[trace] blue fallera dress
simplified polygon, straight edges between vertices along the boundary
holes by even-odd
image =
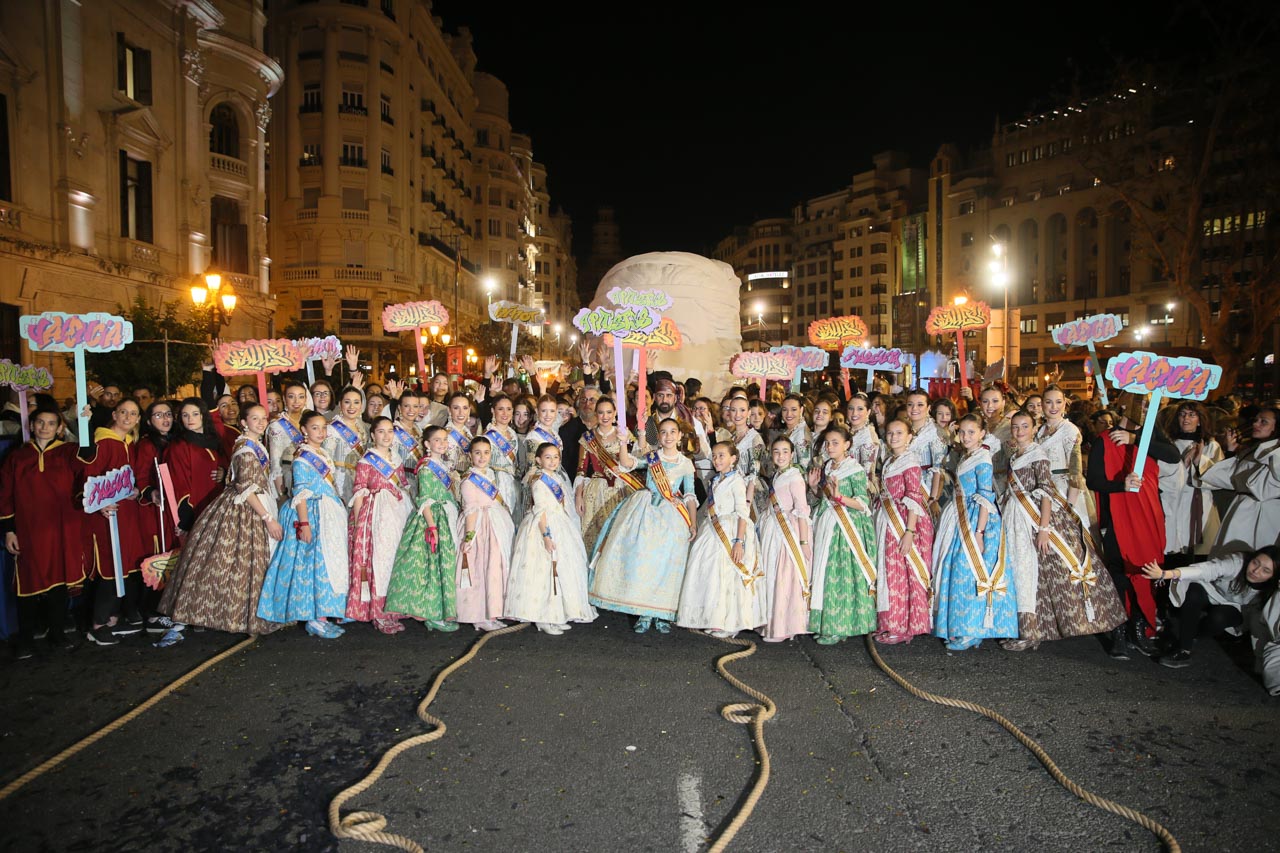
[[[656,450],[647,457],[649,472],[645,490],[634,493],[617,508],[605,524],[596,545],[589,582],[589,602],[596,607],[639,616],[675,621],[690,543],[690,526],[677,506],[662,493],[654,475],[655,466],[665,472],[670,491],[677,501],[694,493],[694,465],[682,455],[672,462],[661,458]]]
[[[1002,542],[1001,518],[997,507],[991,455],[985,448],[965,456],[957,467],[955,497],[945,508],[940,519],[934,541],[935,606],[934,635],[948,640],[948,647],[958,650],[975,647],[984,638],[1015,638],[1019,636],[1014,578],[1006,566]],[[982,536],[977,533],[979,514],[985,506],[989,516]]]
[[[345,617],[348,584],[347,516],[333,477],[333,462],[321,451],[305,446],[298,449],[293,466],[293,497],[278,511],[285,538],[276,549],[266,575],[257,610],[258,617],[274,623]],[[312,535],[311,543],[304,543],[298,537],[294,524],[299,518],[297,508],[305,501]]]

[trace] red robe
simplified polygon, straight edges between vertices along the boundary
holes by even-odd
[[[95,433],[95,446],[83,465],[77,487],[77,500],[82,507],[84,484],[88,477],[99,476],[122,467],[133,466],[136,453],[132,439],[124,440],[110,428],[100,427]],[[97,577],[110,580],[116,576],[107,517],[100,512],[88,514],[82,512],[84,549],[87,571]],[[140,571],[140,561],[149,554],[142,534],[140,513],[142,509],[134,496],[116,503],[122,565],[125,576]]]
[[[134,466],[135,479],[141,500],[139,518],[140,533],[148,555],[162,553],[160,532],[161,516],[159,507],[151,503],[159,486],[156,471],[156,463],[165,464],[167,448],[162,452],[151,439],[143,438],[137,444]],[[163,515],[165,550],[172,550],[176,545],[176,536],[171,512],[166,504]],[[166,501],[171,499],[172,495],[165,495]]]
[[[223,423],[220,411],[215,409],[210,414],[212,422],[222,441],[222,449],[224,458],[229,461],[234,453],[235,445],[241,435],[241,431],[237,427]]]
[[[84,582],[86,574],[82,533],[83,513],[78,511],[75,500],[79,463],[76,445],[54,440],[42,452],[33,441],[11,451],[0,465],[0,529],[16,533],[21,553],[16,560],[17,592],[18,596],[35,596],[59,586],[75,586]]]
[[[190,530],[195,519],[222,492],[222,485],[212,479],[213,472],[220,468],[226,471],[227,463],[219,442],[217,449],[207,449],[179,438],[171,443],[167,452],[167,460],[171,474],[181,522],[184,529]]]
[[[1162,563],[1164,559],[1165,537],[1165,519],[1158,488],[1159,472],[1158,463],[1148,456],[1142,473],[1143,481],[1139,492],[1120,491],[1109,494],[1112,524],[1125,568],[1136,593],[1140,609],[1150,625],[1156,625],[1156,608],[1150,582],[1142,573],[1141,567],[1150,562]],[[1137,453],[1136,445],[1118,445],[1102,436],[1105,448],[1105,475],[1110,480],[1122,479],[1133,471]]]

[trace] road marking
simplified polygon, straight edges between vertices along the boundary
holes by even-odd
[[[703,843],[705,833],[700,791],[700,776],[687,772],[682,772],[678,778],[677,791],[680,810],[681,848],[684,853],[697,853]]]

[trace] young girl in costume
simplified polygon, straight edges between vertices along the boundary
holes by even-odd
[[[1083,522],[1057,489],[1044,446],[1034,443],[1035,420],[1028,412],[1019,411],[1010,418],[1012,444],[1006,494],[1002,506],[1002,517],[1006,563],[1013,574],[1017,596],[1019,639],[1001,641],[1006,651],[1034,650],[1042,641],[1111,631],[1126,621],[1125,611]]]
[[[648,476],[647,488],[628,497],[605,523],[592,564],[590,601],[594,606],[638,616],[634,631],[642,634],[654,626],[660,633],[668,633],[677,611],[690,541],[693,537],[697,501],[694,492],[694,467],[677,448],[682,435],[677,420],[666,418],[658,425],[659,448],[646,457]],[[625,453],[620,463],[629,467],[635,462]]]
[[[1006,570],[1001,531],[1002,523],[996,501],[991,454],[982,444],[986,435],[981,416],[969,413],[957,423],[957,433],[963,453],[955,473],[954,498],[944,509],[935,535],[934,560],[936,611],[934,634],[945,640],[948,650],[961,651],[977,647],[985,637],[1018,638],[1015,583]]]
[[[767,621],[766,602],[763,590],[764,574],[759,566],[758,546],[744,479],[737,470],[738,448],[730,442],[717,442],[712,449],[712,462],[716,473],[710,483],[702,520],[686,561],[676,623],[682,627],[706,629],[714,636],[725,638],[733,636],[739,631],[757,628]]]
[[[876,536],[879,547],[877,597],[879,624],[876,640],[883,643],[909,642],[916,635],[929,633],[931,628],[931,569],[933,538],[932,520],[927,510],[929,499],[924,471],[914,450],[910,425],[900,420],[892,420],[886,427],[885,442],[889,450],[883,466],[881,502],[876,515]]]
[[[644,489],[643,477],[632,473],[619,461],[629,440],[628,433],[616,426],[616,405],[610,397],[601,397],[594,406],[598,424],[582,436],[577,477],[574,489],[574,503],[581,520],[583,542],[588,551],[592,550],[607,519],[626,498]]]
[[[269,455],[261,442],[269,423],[266,407],[251,402],[241,413],[241,434],[233,451],[226,488],[197,519],[184,546],[176,569],[166,583],[159,610],[181,625],[193,625],[233,633],[265,634],[281,626],[255,615],[272,555],[284,532],[277,518],[276,504],[269,478]],[[159,644],[168,646],[181,639],[180,630],[171,630]]]
[[[322,448],[329,425],[323,414],[305,411],[299,420],[305,440],[295,453],[292,469],[293,490],[291,499],[280,509],[279,518],[285,536],[274,554],[264,582],[257,613],[260,618],[277,623],[305,621],[307,633],[332,640],[345,632],[332,619],[342,619],[345,615],[349,579],[348,564],[347,515],[334,481],[334,465]]]
[[[560,452],[554,445],[545,442],[537,451],[538,476],[531,482],[532,508],[522,521],[513,546],[510,575],[507,584],[506,617],[536,623],[539,630],[552,635],[562,634],[572,622],[590,622],[596,618],[596,610],[589,604],[587,590],[587,558],[568,483],[560,472]]]
[[[179,424],[174,431],[176,435],[165,455],[170,469],[175,493],[172,497],[178,504],[180,530],[185,533],[190,531],[197,517],[221,493],[227,465],[223,452],[223,442],[210,417],[207,407],[199,397],[184,399],[179,408]]]
[[[810,630],[819,635],[816,642],[826,645],[835,644],[848,637],[870,633],[876,629],[876,552],[866,472],[850,454],[852,438],[846,427],[829,427],[823,437],[828,459],[818,477],[812,477],[811,484],[822,497],[814,522],[813,588],[810,605]]]
[[[813,557],[809,508],[807,501],[804,468],[795,461],[793,440],[784,436],[774,440],[771,449],[771,457],[777,472],[771,481],[767,507],[759,525],[762,567],[765,573],[765,594],[767,623],[762,632],[765,642],[780,642],[808,632],[810,582]],[[784,414],[788,402],[784,400]]]
[[[520,484],[528,466],[524,443],[512,426],[514,407],[511,398],[501,394],[492,399],[491,410],[493,419],[484,435],[492,444],[491,466],[496,475],[500,493],[512,516],[513,523],[518,525],[523,517],[520,496]]]
[[[1079,429],[1066,418],[1067,403],[1064,392],[1056,385],[1050,385],[1041,397],[1044,422],[1036,433],[1036,439],[1048,460],[1053,484],[1057,491],[1073,509],[1088,531],[1096,532],[1096,525],[1091,521],[1082,467],[1082,437]]]
[[[429,426],[424,432],[427,453],[417,470],[416,510],[409,517],[400,539],[388,588],[385,607],[390,612],[401,613],[424,621],[429,630],[457,631],[456,575],[459,516],[455,493],[458,477],[443,461],[447,452],[449,439],[444,426]]]
[[[851,436],[851,446],[849,452],[866,474],[869,492],[873,497],[879,494],[880,458],[882,450],[880,437],[871,418],[871,410],[867,395],[860,392],[855,394],[849,399],[847,407],[848,429]]]
[[[446,433],[449,439],[449,444],[446,456],[446,462],[452,469],[460,474],[465,473],[468,466],[468,452],[473,435],[468,425],[472,415],[472,406],[470,398],[464,393],[453,393],[448,399],[449,420],[446,424]]]
[[[490,466],[492,447],[488,439],[480,436],[471,441],[469,453],[470,470],[461,480],[462,514],[462,544],[460,548],[457,578],[457,621],[472,624],[479,630],[496,630],[505,626],[499,620],[505,613],[505,591],[508,577],[514,528],[509,513],[504,505]]]
[[[792,457],[793,463],[802,469],[806,468],[813,454],[813,434],[810,429],[806,412],[806,399],[796,392],[783,398],[780,411],[783,435],[788,438],[794,450]],[[775,441],[771,448],[777,446]]]
[[[279,499],[286,497],[291,492],[291,470],[295,452],[305,441],[300,420],[306,405],[307,389],[302,383],[290,381],[285,383],[282,401],[283,411],[271,424],[266,435],[270,461],[270,476]]]
[[[342,391],[336,415],[331,419],[324,447],[326,452],[334,462],[335,468],[334,474],[339,494],[348,505],[355,491],[354,484],[357,464],[369,447],[369,427],[363,419],[365,404],[363,393],[357,388],[349,386]]]
[[[401,465],[397,464],[393,450],[394,428],[389,418],[380,417],[371,424],[370,434],[372,446],[361,458],[356,469],[350,519],[350,583],[347,596],[346,617],[351,620],[374,622],[376,629],[385,634],[394,634],[404,630],[395,612],[386,610],[385,601],[396,552],[412,506],[412,499],[407,493],[407,478]]]

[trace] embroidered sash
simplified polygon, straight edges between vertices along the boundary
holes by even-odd
[[[431,471],[446,489],[452,491],[453,485],[453,479],[450,473],[442,466],[438,464],[435,460],[428,458],[422,463],[427,469]]]
[[[695,531],[695,524],[693,516],[687,506],[675,496],[658,451],[654,451],[647,458],[649,469],[649,475],[660,496],[673,504],[682,517],[691,532]]]
[[[399,489],[403,484],[400,478],[396,476],[397,472],[402,470],[395,467],[390,462],[373,451],[369,451],[362,456],[362,460],[371,466],[391,485],[391,490],[399,501],[403,496]]]
[[[455,428],[450,427],[448,431],[450,437],[461,449],[463,453],[468,453],[470,447],[471,441],[467,438]]]
[[[753,588],[754,582],[763,575],[758,566],[758,550],[756,556],[755,564],[750,568],[734,560],[732,554],[732,544],[714,510],[714,496],[716,487],[725,482],[737,473],[731,471],[724,475],[717,475],[709,486],[706,507],[709,522],[725,550],[726,554],[737,570],[744,587],[749,590]]]
[[[978,596],[985,596],[987,604],[984,620],[984,628],[993,626],[994,610],[994,596],[998,594],[1003,595],[1008,591],[1005,575],[1005,552],[1003,538],[1000,543],[996,565],[990,573],[986,569],[981,549],[969,524],[966,508],[967,497],[962,486],[961,478],[957,475],[955,479],[955,496],[957,504],[957,518],[960,537],[976,582],[976,591]]]
[[[851,549],[854,558],[870,590],[875,591],[876,576],[875,563],[870,558],[850,519],[844,507],[834,501],[830,501],[829,504],[836,517],[838,525]]]
[[[330,427],[341,437],[351,450],[358,454],[364,454],[363,443],[360,438],[358,433],[340,419],[336,418],[330,423]]]
[[[394,433],[396,438],[399,442],[406,453],[416,460],[420,459],[421,453],[421,449],[417,437],[397,423],[394,426]]]
[[[492,428],[485,433],[485,437],[506,457],[513,462],[516,460],[516,449],[514,445],[503,436],[501,432]]]
[[[558,436],[550,434],[539,425],[532,430],[532,434],[543,439],[542,443],[553,443],[558,449],[563,450],[563,445],[561,440]]]
[[[287,416],[283,415],[278,418],[277,423],[285,434],[294,445],[299,445],[305,442],[305,437],[298,427],[297,428]]]
[[[1070,583],[1081,586],[1085,598],[1089,597],[1093,587],[1097,585],[1097,574],[1086,548],[1083,561],[1074,553],[1067,543],[1057,532],[1050,529],[1048,532],[1050,545],[1068,567]],[[1034,504],[1011,466],[1008,482],[1011,490],[1033,527],[1039,527],[1039,508]],[[1066,511],[1075,524],[1080,528],[1080,522],[1074,511],[1061,497],[1055,489],[1050,489],[1050,498]]]
[[[929,567],[919,552],[918,547],[913,537],[912,549],[904,555],[914,577],[926,593],[931,593],[931,587]],[[886,496],[881,505],[899,542],[900,551],[901,540],[907,531],[906,525],[891,496]]]
[[[621,470],[620,463],[607,449],[604,444],[592,430],[584,435],[589,449],[601,463],[613,476],[627,484],[631,489],[638,491],[644,489],[644,483],[637,477],[633,473]]]
[[[336,492],[336,486],[333,474],[333,468],[327,461],[310,449],[302,448],[296,455],[296,459],[304,461],[311,465],[326,481]]]
[[[809,600],[811,594],[809,577],[803,556],[803,552],[793,534],[776,496],[776,492],[771,485],[769,499],[775,518],[781,529],[787,546],[800,577],[802,593],[805,599]]]
[[[550,476],[544,472],[540,476],[540,480],[548,488],[559,503],[564,506],[564,494],[561,485],[555,478]]]
[[[467,476],[467,481],[473,484],[498,504],[505,505],[497,486],[491,481],[474,470]]]
[[[253,453],[260,464],[264,469],[269,465],[269,457],[265,449],[256,441],[247,437],[243,437],[237,442],[240,446],[249,448]]]

